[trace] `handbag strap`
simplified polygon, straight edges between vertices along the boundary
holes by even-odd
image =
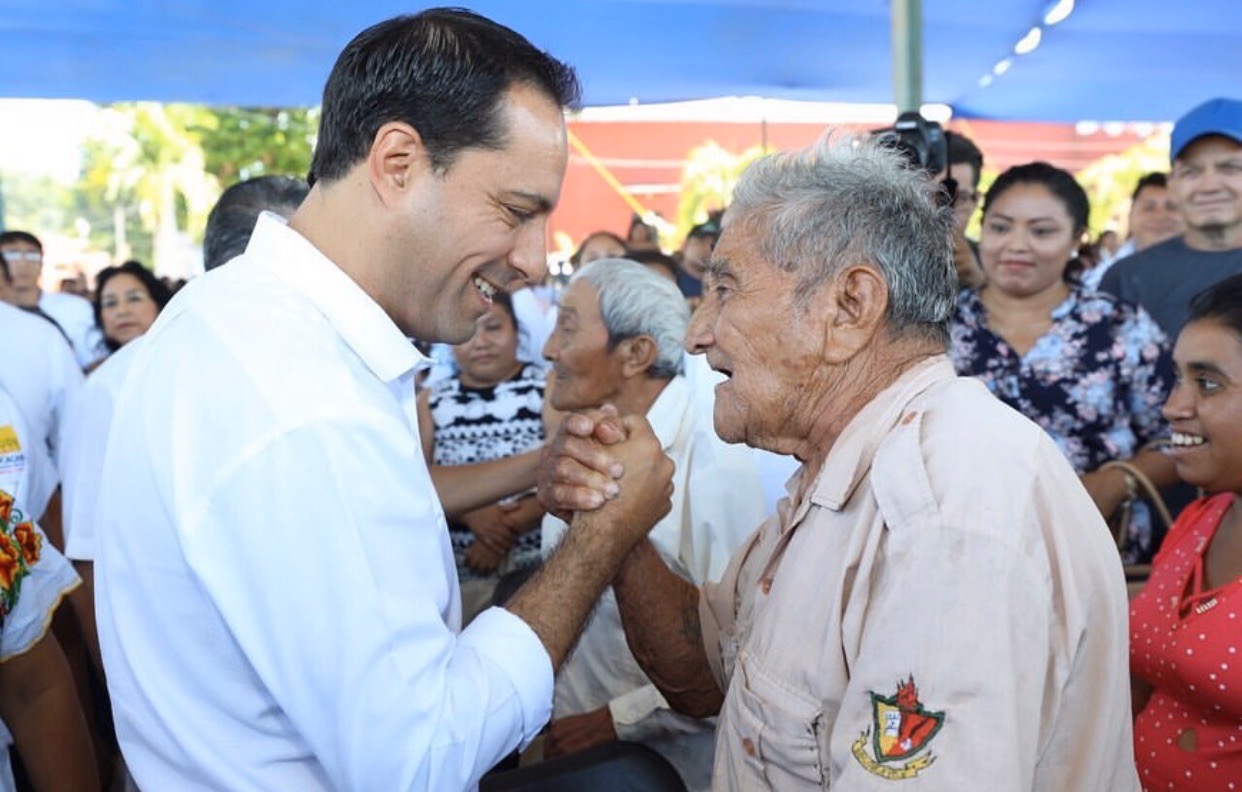
[[[1114,469],[1120,469],[1126,476],[1128,498],[1141,495],[1152,507],[1158,517],[1163,523],[1166,530],[1170,529],[1174,520],[1159,490],[1145,473],[1128,461],[1114,460],[1105,463],[1100,466],[1099,470]]]

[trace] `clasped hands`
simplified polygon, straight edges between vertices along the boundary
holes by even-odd
[[[671,508],[673,463],[663,452],[662,445],[642,415],[619,416],[610,404],[598,409],[567,415],[561,423],[553,440],[545,446],[538,477],[538,497],[546,510],[578,527],[599,525],[627,550],[637,544]]]

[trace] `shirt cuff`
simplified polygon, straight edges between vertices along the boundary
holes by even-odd
[[[662,709],[670,709],[669,705],[656,686],[652,684],[648,684],[627,692],[611,700],[608,706],[618,738],[622,740],[640,741],[650,736],[649,731],[652,724],[646,723],[652,715]]]
[[[504,608],[492,607],[481,612],[460,635],[459,644],[477,652],[480,656],[490,658],[509,680],[520,705],[522,716],[522,736],[519,750],[525,750],[551,717],[554,676],[551,659],[542,643],[527,623]]]

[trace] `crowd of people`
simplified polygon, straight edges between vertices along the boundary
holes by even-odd
[[[0,764],[0,789],[468,789],[562,766],[563,758],[620,742],[645,744],[692,790],[884,789],[897,780],[919,789],[1224,790],[1242,786],[1242,328],[1242,100],[1214,99],[1188,111],[1172,128],[1169,172],[1144,175],[1134,187],[1128,234],[1088,241],[1089,198],[1069,172],[1041,161],[1008,168],[980,193],[984,154],[964,135],[947,133],[944,170],[929,174],[883,138],[830,132],[809,148],[767,156],[745,170],[728,208],[691,229],[676,252],[661,251],[657,230],[635,216],[624,234],[602,229],[582,239],[566,282],[548,286],[545,237],[568,161],[564,112],[579,96],[574,71],[506,27],[461,9],[435,9],[378,23],[349,42],[329,75],[310,178],[266,176],[229,187],[207,220],[203,275],[176,293],[136,260],[103,270],[86,298],[43,289],[41,240],[26,230],[0,233],[0,716],[16,749],[13,772]],[[1147,492],[1164,492],[1178,517],[1165,525]],[[1151,573],[1131,597],[1125,579]]]

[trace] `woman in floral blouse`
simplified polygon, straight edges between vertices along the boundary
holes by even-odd
[[[1064,452],[1106,519],[1120,507],[1133,483],[1124,469],[1099,469],[1110,460],[1128,460],[1162,489],[1178,482],[1173,465],[1160,453],[1142,448],[1168,431],[1159,409],[1171,387],[1173,374],[1168,340],[1143,308],[1080,287],[1074,255],[1087,223],[1090,202],[1070,173],[1039,161],[1010,168],[997,179],[986,196],[979,253],[987,281],[980,289],[960,293],[951,332],[951,355],[959,373],[980,378],[994,394],[1044,428]],[[1128,562],[1146,561],[1154,550],[1149,514],[1136,507],[1126,553]]]

